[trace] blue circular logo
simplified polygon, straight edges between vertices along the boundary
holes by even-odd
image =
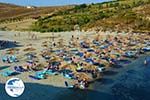
[[[5,89],[8,95],[12,97],[20,97],[18,96],[22,95],[22,93],[23,93],[25,88],[24,84],[22,80],[18,78],[12,78],[8,80],[5,85]]]

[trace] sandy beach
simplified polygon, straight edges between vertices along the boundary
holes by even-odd
[[[149,82],[150,82],[149,79],[150,65],[149,67],[145,67],[142,62],[146,56],[144,54],[143,56],[127,66],[117,69],[113,69],[113,70],[112,74],[106,74],[104,78],[102,80],[98,80],[94,83],[92,85],[93,89],[87,90],[75,90],[58,87],[56,87],[49,85],[44,85],[36,83],[25,83],[26,88],[24,93],[21,97],[17,98],[13,98],[7,95],[4,89],[4,84],[0,83],[0,89],[1,87],[0,95],[1,93],[0,98],[3,100],[31,100],[32,97],[32,99],[41,100],[39,99],[48,100],[46,99],[55,100],[70,100],[70,98],[73,100],[99,100],[100,97],[103,100],[128,100],[132,98],[132,100],[142,100],[143,98],[143,96],[137,94],[141,94],[144,95],[145,100],[149,100],[149,87],[150,89]]]
[[[24,66],[25,64],[25,58],[23,58],[24,55],[29,52],[24,52],[23,50],[28,47],[29,47],[28,45],[32,44],[32,47],[35,48],[36,48],[36,50],[32,52],[36,52],[38,54],[42,51],[44,47],[40,46],[42,45],[42,42],[48,41],[49,43],[49,48],[52,45],[53,37],[56,42],[60,40],[58,39],[63,39],[64,44],[67,44],[69,40],[70,40],[72,35],[79,35],[86,36],[93,33],[93,32],[86,33],[86,34],[83,32],[70,32],[54,33],[54,36],[53,33],[45,33],[31,32],[16,32],[12,31],[8,32],[2,31],[0,33],[1,37],[0,38],[2,40],[14,41],[18,42],[18,46],[14,47],[17,49],[18,47],[19,51],[17,55],[19,62],[15,63],[7,64],[9,63],[3,63],[2,60],[0,62],[1,66],[9,66],[8,69],[12,69],[13,71],[13,67],[16,66],[20,65]],[[49,76],[48,79],[42,80],[33,80],[27,77],[30,75],[34,75],[36,73],[34,72],[26,72],[21,74],[20,74],[16,76],[11,76],[13,77],[17,77],[23,80],[24,80],[24,82],[34,83],[38,83],[42,84],[55,86],[58,87],[66,87],[64,83],[64,81],[67,81],[71,83],[71,81],[62,77],[61,75],[53,76]],[[10,77],[1,77],[0,79],[0,83],[5,83]],[[11,48],[6,48],[8,49],[3,49],[0,51],[0,55],[1,57],[4,56],[7,50]],[[39,58],[40,63],[46,64],[42,62],[44,61],[43,59],[40,55],[37,55],[37,58]],[[28,34],[36,34],[37,38],[38,39],[31,39],[31,35]],[[20,33],[19,37],[18,35]],[[17,36],[14,35],[16,34]],[[0,71],[2,71],[1,69]]]
[[[67,79],[62,76],[61,74],[57,75],[51,75],[46,78],[47,79],[38,80],[34,80],[30,78],[29,79],[29,75],[33,75],[37,72],[33,71],[30,71],[19,74],[15,76],[11,76],[7,77],[0,76],[0,88],[3,90],[0,90],[0,94],[4,94],[5,95],[0,95],[0,98],[2,98],[2,100],[29,100],[34,99],[41,100],[39,99],[48,100],[46,99],[55,100],[69,100],[69,98],[75,98],[72,100],[99,100],[96,98],[103,98],[103,100],[129,100],[132,98],[137,98],[132,100],[141,100],[143,99],[137,99],[138,96],[134,97],[135,95],[130,96],[126,97],[130,92],[130,88],[126,87],[130,84],[138,87],[134,88],[131,93],[132,93],[141,87],[145,84],[147,84],[147,87],[150,87],[147,83],[150,81],[146,79],[150,76],[147,73],[149,72],[150,66],[146,67],[145,67],[144,63],[145,57],[149,57],[150,56],[149,52],[141,55],[136,60],[132,58],[128,60],[132,62],[129,64],[118,67],[111,67],[106,70],[106,72],[102,73],[102,78],[99,78],[91,84],[89,88],[85,90],[75,90],[67,89],[64,83],[66,81],[70,84],[74,84],[74,80]],[[25,32],[12,32],[14,31],[7,32],[1,31],[0,34],[0,40],[4,40],[15,41],[18,43],[15,46],[16,49],[19,49],[16,54],[18,59],[19,59],[19,62],[13,63],[5,63],[0,60],[0,72],[2,72],[7,69],[13,70],[13,67],[18,65],[25,66],[25,60],[24,55],[28,52],[23,50],[28,47],[36,48],[33,52],[34,52],[38,53],[36,55],[39,61],[39,63],[41,63],[46,66],[47,64],[40,54],[42,50],[47,48],[47,47],[43,47],[41,46],[43,42],[47,41],[48,43],[48,47],[51,47],[53,41],[57,42],[61,41],[65,45],[69,45],[68,43],[73,35],[76,37],[84,38],[89,39],[94,38],[95,35],[94,32],[75,32],[53,33],[47,33]],[[23,80],[25,84],[26,87],[25,92],[22,96],[16,99],[14,99],[6,95],[4,88],[4,85],[7,80],[11,78],[12,77],[17,77]],[[5,48],[7,49],[1,49],[0,52],[0,57],[4,56],[6,53],[10,48]],[[33,36],[30,34],[34,34],[36,37],[35,39],[31,38]],[[103,39],[107,38],[107,34],[103,36]],[[140,91],[139,89],[138,92],[142,93],[142,91],[145,92],[145,90]],[[52,48],[54,49],[54,50],[59,48],[56,47]],[[138,83],[139,79],[142,82]],[[125,89],[129,92],[123,91]],[[112,33],[112,36],[116,35]],[[121,97],[123,99],[121,99],[117,97]],[[120,87],[123,85],[125,87]],[[148,100],[149,99],[145,99],[143,100]],[[132,79],[132,83],[130,83],[131,81]],[[149,93],[149,91],[145,93]],[[147,98],[149,98],[148,95]],[[15,47],[10,47],[13,48]]]

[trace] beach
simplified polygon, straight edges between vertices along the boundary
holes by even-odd
[[[58,87],[56,87],[49,85],[45,85],[34,83],[25,83],[26,88],[24,93],[21,97],[17,98],[13,98],[8,96],[5,91],[4,88],[4,84],[1,83],[0,87],[1,89],[0,94],[2,95],[0,96],[2,100],[31,100],[32,97],[32,99],[41,100],[39,99],[48,100],[46,99],[55,100],[70,100],[70,98],[73,100],[99,100],[100,97],[103,100],[142,100],[144,94],[144,100],[149,100],[149,92],[150,94],[149,87],[150,89],[149,83],[150,81],[149,80],[150,74],[149,76],[150,68],[149,67],[145,67],[142,63],[139,63],[139,61],[143,61],[145,57],[146,56],[144,56],[139,59],[133,62],[135,63],[131,64],[125,68],[118,69],[117,71],[123,70],[122,71],[117,73],[114,75],[109,76],[106,78],[102,80],[96,81],[96,82],[92,84],[94,88],[89,90],[75,90]],[[137,66],[132,66],[135,65]]]
[[[102,73],[102,78],[97,78],[94,82],[90,84],[90,87],[84,90],[76,89],[67,89],[64,83],[66,81],[73,85],[74,81],[66,78],[62,77],[62,75],[50,76],[46,79],[38,80],[34,80],[28,77],[29,75],[33,75],[37,72],[31,71],[19,74],[15,76],[6,77],[0,76],[0,88],[3,90],[0,90],[0,99],[5,100],[29,100],[34,99],[41,100],[39,99],[48,100],[46,99],[55,100],[70,100],[70,98],[74,100],[100,100],[98,99],[107,100],[149,100],[149,97],[150,98],[148,94],[150,93],[149,88],[150,88],[149,83],[149,79],[150,75],[148,74],[150,71],[150,66],[145,66],[144,63],[145,58],[150,56],[149,52],[139,56],[137,59],[130,58],[131,63],[123,65],[119,67],[111,67],[106,70],[106,72]],[[44,41],[48,41],[52,42],[48,45],[52,45],[53,40],[58,41],[59,39],[63,39],[65,43],[63,44],[69,45],[67,44],[72,35],[76,36],[82,35],[81,38],[83,37],[87,37],[87,35],[89,39],[94,36],[93,32],[84,33],[82,32],[72,32],[58,33],[54,33],[54,35],[51,33],[32,33],[37,35],[36,39],[31,39],[28,34],[30,32],[20,32],[20,36],[17,32],[0,32],[0,40],[4,40],[15,41],[18,43],[15,48],[19,48],[19,52],[17,54],[18,59],[19,57],[19,61],[20,62],[8,64],[10,63],[4,63],[0,61],[1,66],[0,67],[0,72],[1,72],[5,69],[12,69],[13,71],[13,66],[21,65],[24,66],[24,58],[21,58],[28,52],[23,52],[26,47],[30,44],[33,44],[28,47],[36,48],[37,49],[33,51],[37,53],[38,54],[40,54],[44,47],[40,46]],[[8,96],[5,92],[4,87],[5,82],[12,77],[17,77],[23,80],[25,84],[25,91],[23,95],[21,97],[17,98],[12,98]],[[0,56],[4,56],[7,49],[10,49],[9,48],[0,50]],[[37,55],[38,60],[39,58],[40,63],[46,64],[43,59],[40,55]],[[140,95],[140,94],[144,95],[144,99]],[[4,67],[4,66],[8,66],[9,67]],[[17,36],[14,35],[17,34]]]
[[[0,40],[17,41],[18,43],[18,45],[15,45],[15,48],[19,48],[19,53],[16,55],[19,57],[20,61],[16,63],[10,63],[12,64],[7,63],[3,63],[2,60],[0,62],[1,66],[9,66],[8,69],[12,69],[13,71],[13,66],[17,66],[20,65],[24,66],[25,62],[25,58],[23,58],[24,55],[29,52],[24,52],[23,50],[28,47],[31,47],[26,45],[28,45],[32,44],[32,47],[35,48],[36,48],[36,50],[32,52],[36,52],[37,54],[41,54],[40,53],[44,47],[41,47],[42,43],[42,42],[47,41],[51,42],[49,44],[49,45],[53,45],[51,44],[53,40],[52,41],[53,36],[56,42],[57,40],[63,38],[64,40],[64,44],[66,44],[74,33],[78,35],[83,34],[83,37],[85,34],[85,36],[92,33],[93,32],[86,33],[86,34],[78,32],[69,32],[55,33],[54,37],[52,33],[43,33],[43,34],[36,32],[32,32],[32,33],[32,34],[36,34],[38,38],[36,39],[31,39],[28,34],[31,33],[31,32],[19,32],[11,31],[9,32],[1,31],[0,34],[1,35]],[[55,86],[60,87],[66,87],[64,83],[64,81],[69,81],[67,82],[71,81],[62,77],[61,76],[61,75],[47,77],[49,78],[45,80],[33,80],[27,77],[30,75],[34,75],[36,73],[34,72],[27,72],[25,73],[24,73],[17,75],[17,77],[23,80],[24,80],[24,82],[38,83],[42,84]],[[0,79],[0,83],[5,83],[10,77],[3,77],[1,78]],[[1,57],[5,55],[6,51],[12,47],[6,49],[2,49],[0,53]],[[42,64],[43,60],[40,55],[37,55],[37,56]],[[20,33],[20,36],[15,36],[15,34],[19,35],[17,34]],[[43,65],[44,63],[46,67],[46,65],[44,62]],[[59,36],[62,35],[61,37]],[[14,48],[13,46],[12,48]]]

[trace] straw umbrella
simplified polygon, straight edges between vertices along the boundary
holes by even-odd
[[[32,47],[27,47],[29,48],[25,48],[23,51],[27,52],[28,51],[35,51],[36,49]]]
[[[68,69],[74,72],[76,72],[76,66],[72,64],[66,64],[68,63],[61,65],[60,68],[61,70],[66,69]]]
[[[75,73],[75,77],[77,77],[79,81],[80,80],[84,80],[88,81],[88,82],[92,80],[91,77],[90,77],[85,73],[81,72],[79,73]]]
[[[20,50],[21,49],[16,48],[12,48],[7,50],[7,54],[14,54]]]
[[[84,67],[83,65],[84,69],[85,70],[96,71],[97,69],[97,67],[93,65],[89,64],[86,63]]]

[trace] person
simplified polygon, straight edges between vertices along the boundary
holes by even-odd
[[[146,65],[146,66],[150,64],[150,57],[146,57],[144,61],[144,65]]]
[[[72,35],[72,39],[74,39],[74,35]]]
[[[56,43],[54,42],[52,43],[54,47],[56,47]]]

